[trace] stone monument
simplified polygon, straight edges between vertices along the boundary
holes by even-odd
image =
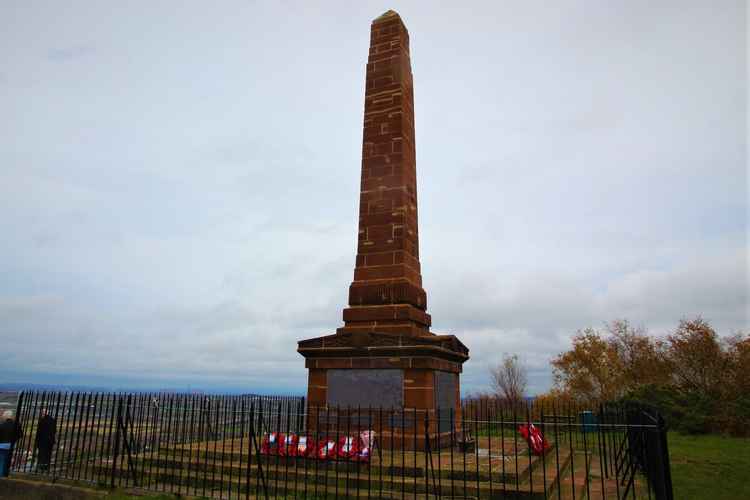
[[[308,370],[308,409],[340,407],[360,408],[377,407],[393,408],[407,415],[428,412],[433,419],[439,408],[442,423],[429,433],[449,431],[451,414],[457,423],[460,417],[459,375],[469,351],[454,335],[441,335],[430,332],[431,316],[426,312],[427,296],[422,284],[419,257],[413,86],[407,29],[396,12],[388,11],[372,22],[366,77],[358,242],[354,279],[349,288],[348,307],[343,310],[344,326],[337,329],[335,334],[298,341],[298,352],[305,357]]]

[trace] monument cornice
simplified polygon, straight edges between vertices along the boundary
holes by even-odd
[[[297,351],[304,357],[384,356],[388,355],[401,356],[430,356],[455,362],[462,363],[469,359],[468,350],[458,338],[452,335],[430,335],[420,336],[402,335],[384,332],[370,332],[360,331],[325,336],[299,341]]]

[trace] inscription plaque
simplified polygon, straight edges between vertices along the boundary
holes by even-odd
[[[455,407],[457,374],[439,371],[434,372],[435,394],[435,405],[440,411],[439,432],[446,432],[451,431],[452,425],[451,412]]]
[[[403,408],[403,371],[396,369],[329,369],[327,373],[327,406],[374,408]]]

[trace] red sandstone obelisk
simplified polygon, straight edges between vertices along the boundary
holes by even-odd
[[[429,335],[430,317],[426,312],[427,301],[420,272],[418,229],[413,84],[409,52],[409,35],[399,16],[392,10],[373,21],[366,76],[358,244],[354,278],[349,291],[349,307],[343,311],[345,325],[338,333],[364,331],[392,332],[407,335]]]
[[[408,32],[397,12],[388,11],[372,22],[366,77],[357,256],[354,277],[349,289],[349,306],[343,310],[344,326],[337,329],[336,334],[300,341],[297,351],[304,356],[309,370],[308,407],[326,407],[335,405],[366,406],[388,406],[434,410],[441,407],[458,415],[459,389],[458,375],[462,365],[468,358],[468,349],[453,335],[436,335],[430,332],[431,318],[426,312],[427,302],[420,271],[419,252],[413,83],[411,70]]]

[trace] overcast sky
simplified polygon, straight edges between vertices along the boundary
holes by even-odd
[[[744,1],[492,2],[447,6],[432,2],[43,2],[20,0],[0,4],[0,381],[103,384],[156,388],[203,388],[302,393],[307,385],[303,358],[296,353],[296,340],[333,333],[341,323],[355,261],[365,70],[371,20],[391,7],[399,12],[410,32],[415,89],[421,261],[434,332],[455,334],[472,350],[462,381],[463,393],[488,387],[487,367],[506,353],[517,353],[530,369],[532,394],[550,388],[549,359],[568,347],[576,330],[621,317],[662,336],[682,318],[701,314],[723,335],[750,328],[748,317],[747,19]]]

